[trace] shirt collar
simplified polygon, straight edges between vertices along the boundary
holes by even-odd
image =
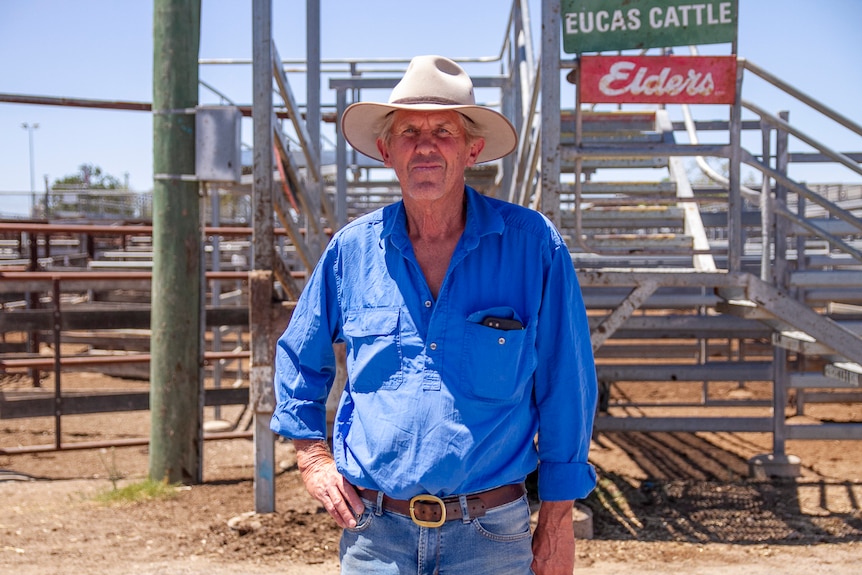
[[[468,249],[474,248],[482,236],[495,233],[501,234],[505,228],[502,216],[491,206],[487,198],[469,186],[465,186],[465,193],[467,201],[467,219],[462,239],[463,245]],[[406,230],[406,213],[402,200],[383,209],[383,224],[382,239],[392,238],[393,244],[400,249],[409,244],[409,240]]]
[[[499,213],[491,204],[488,199],[469,186],[465,186],[465,192],[467,199],[467,220],[463,238],[465,246],[469,249],[475,247],[482,236],[496,233],[502,234],[504,227],[504,222],[502,217]]]

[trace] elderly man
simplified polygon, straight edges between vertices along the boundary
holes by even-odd
[[[508,155],[518,143],[513,126],[499,113],[475,104],[472,81],[460,65],[439,56],[415,57],[387,103],[354,103],[341,118],[344,135],[355,149],[394,169],[402,190],[402,201],[357,219],[336,233],[309,280],[286,331],[278,342],[275,385],[278,403],[271,429],[295,441],[299,469],[307,488],[344,530],[340,548],[342,574],[571,574],[574,566],[573,500],[587,495],[595,485],[595,472],[587,460],[598,388],[585,311],[567,246],[552,224],[537,212],[483,196],[465,185],[465,168]],[[329,452],[324,405],[336,373],[332,342],[347,344],[347,383],[338,408]],[[538,465],[540,506],[537,527],[532,535],[524,480]]]

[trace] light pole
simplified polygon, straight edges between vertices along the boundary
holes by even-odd
[[[31,204],[31,217],[35,216],[36,199],[35,190],[35,173],[34,150],[33,131],[39,128],[39,123],[21,123],[22,128],[28,131],[29,141],[30,186]]]

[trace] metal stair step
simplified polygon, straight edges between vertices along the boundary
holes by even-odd
[[[775,319],[775,316],[767,310],[759,306],[753,301],[742,299],[733,299],[719,302],[716,306],[717,311],[745,319],[760,320],[770,320]]]
[[[772,367],[771,362],[750,361],[752,362],[710,362],[698,365],[657,364],[619,365],[597,365],[597,372],[600,380],[605,381],[713,381],[766,381],[772,379]]]
[[[605,156],[587,156],[582,161],[582,169],[587,170],[610,169],[632,169],[667,168],[669,164],[668,158],[664,157],[640,156],[623,157]],[[572,146],[563,146],[561,152],[561,160],[563,171],[569,171],[574,169],[576,153]]]
[[[809,223],[825,231],[834,235],[851,234],[858,233],[858,228],[848,222],[834,219],[818,218],[807,218]],[[804,236],[810,236],[814,234],[809,229],[794,223],[793,228],[794,233]]]
[[[654,131],[656,127],[656,117],[655,112],[647,111],[621,111],[603,112],[581,111],[583,133],[599,131],[603,132],[618,131]],[[561,110],[561,130],[574,132],[575,126],[575,110]]]
[[[832,270],[828,271],[820,270],[805,270],[792,272],[790,276],[790,286],[795,287],[810,288],[823,287],[858,288],[862,283],[862,271],[850,270]]]
[[[852,321],[855,319],[862,319],[862,306],[853,304],[849,304],[838,302],[829,303],[828,309],[828,313],[833,316],[833,319],[842,320],[848,318]],[[859,329],[855,331],[861,335],[862,335],[862,325],[860,325]]]
[[[689,309],[694,307],[715,305],[717,296],[713,294],[675,293],[658,293],[652,295],[641,307],[641,309],[659,309],[663,310],[676,309]],[[585,289],[583,297],[588,309],[613,309],[619,306],[625,298],[628,292],[624,293],[608,293],[604,290]],[[580,262],[585,255],[591,259],[598,258],[593,254],[580,254],[576,252],[572,254],[573,260]],[[612,258],[602,257],[599,262],[606,263]]]
[[[829,355],[835,353],[832,349],[817,341],[812,337],[805,333],[797,330],[776,332],[772,334],[772,342],[775,346],[795,352],[811,356],[818,355]]]
[[[661,219],[668,219],[681,220],[684,214],[683,209],[677,206],[657,205],[639,205],[635,206],[603,207],[591,207],[583,212],[584,217],[590,219],[597,219],[620,218],[625,219],[650,220],[654,218]]]
[[[598,182],[591,181],[582,183],[581,195],[599,195],[622,194],[635,196],[646,195],[655,195],[673,197],[676,192],[676,185],[672,182]],[[574,183],[561,184],[561,193],[565,193],[574,194]]]
[[[827,364],[824,368],[823,372],[809,372],[793,373],[789,374],[790,389],[856,389],[860,387],[859,380],[852,377],[835,377],[834,374],[840,372],[841,368],[834,368],[835,364]],[[827,375],[827,368],[832,375]]]
[[[599,234],[591,235],[585,239],[586,245],[598,249],[617,248],[630,250],[631,252],[648,250],[652,248],[659,248],[666,249],[670,248],[691,249],[693,244],[692,237],[683,234],[665,233],[646,234],[626,233],[619,234]]]
[[[684,224],[683,209],[675,206],[632,206],[610,207],[592,207],[581,211],[581,225],[585,228],[643,229],[648,228],[682,228]],[[561,219],[563,227],[574,227],[576,214],[571,211],[561,212]]]
[[[824,374],[825,376],[838,381],[844,383],[846,387],[853,387],[855,388],[862,387],[862,365],[851,362],[837,362],[832,364],[827,364],[824,368]]]
[[[664,134],[657,132],[592,132],[594,133],[582,134],[582,143],[586,146],[598,144],[605,146],[609,144],[627,145],[628,144],[655,144],[663,142],[665,138]],[[572,145],[575,143],[575,132],[561,132],[560,137],[560,145]]]

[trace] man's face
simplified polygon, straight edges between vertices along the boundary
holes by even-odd
[[[378,138],[377,144],[386,166],[394,169],[401,186],[404,197],[416,200],[437,200],[449,193],[462,193],[464,184],[464,170],[475,164],[476,158],[484,146],[484,139],[479,138],[469,142],[464,126],[464,118],[454,111],[418,111],[396,110],[388,142]]]

